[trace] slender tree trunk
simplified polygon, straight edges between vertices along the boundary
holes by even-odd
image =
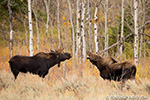
[[[89,21],[89,33],[88,31],[89,35],[89,47],[91,52],[92,50],[92,25],[91,12],[91,0],[88,0],[88,13],[89,17],[88,15]]]
[[[119,24],[117,27],[117,43],[119,40]],[[117,44],[117,49],[116,58],[119,54],[119,44]]]
[[[36,13],[35,15],[36,24],[37,34],[37,50],[39,53],[39,32],[38,21]]]
[[[28,33],[26,27],[26,20],[25,22],[26,18],[24,21],[24,23],[25,35],[25,39],[26,49],[27,47],[26,51],[26,55],[28,55],[29,48],[28,47],[28,42],[27,35]]]
[[[120,55],[122,55],[123,49],[122,51],[123,47],[123,40],[122,40],[124,37],[123,32],[124,34],[124,0],[122,0],[122,11],[121,24],[121,39],[120,37],[121,42],[120,51]]]
[[[10,53],[9,55],[10,59],[13,55],[13,24],[12,20],[13,18],[12,13],[10,0],[8,0],[8,4],[9,16],[10,30],[10,40],[9,53]]]
[[[59,12],[59,8],[60,4],[59,6],[59,0],[57,0],[57,20],[58,32],[58,39],[59,43],[58,48],[60,48],[61,44],[61,38],[60,29],[60,25]]]
[[[69,0],[67,0],[68,2],[69,9],[70,15],[70,19],[72,30],[72,48],[73,58],[75,54],[75,42],[74,31],[74,27],[73,23],[72,19],[73,21],[72,16],[72,10],[71,5]]]
[[[95,12],[94,17],[94,30],[95,36],[94,34],[95,46],[95,52],[98,52],[98,45],[97,32],[97,26],[98,16],[97,18],[98,6],[100,6],[96,4]]]
[[[85,22],[84,23],[85,15],[85,2],[86,1],[82,0],[82,11],[81,24],[81,30],[82,44],[82,52],[83,60],[82,60],[84,64],[86,57],[86,47],[85,34],[84,26]]]
[[[53,28],[52,21],[50,21],[51,29],[50,27],[51,33],[51,42],[52,46],[51,44],[53,50],[54,46],[54,42],[53,33]]]
[[[105,11],[104,13],[105,17],[105,49],[109,48],[108,47],[108,35],[107,22],[107,18],[108,6],[108,0],[106,0],[104,7]],[[108,51],[106,51],[105,54],[105,56],[108,56]]]
[[[30,36],[29,41],[30,51],[29,49],[30,53],[30,56],[33,56],[33,36],[32,23],[32,18],[31,5],[31,0],[28,0],[28,12],[29,24],[29,28]]]
[[[76,27],[76,60],[78,57],[78,53],[81,48],[81,38],[80,25],[79,26],[80,20],[80,16],[81,10],[79,8],[79,0],[77,0],[76,4],[77,2],[77,9],[76,16],[77,14]]]
[[[136,0],[134,0],[134,28],[135,32],[134,37],[134,62],[137,67],[138,65],[138,41],[139,43],[138,36],[138,1]]]
[[[140,18],[143,19],[142,22],[143,26],[145,23],[145,0],[143,0],[143,4],[144,2],[143,7],[142,9],[142,4],[140,4],[141,10],[142,12],[143,10],[143,16]],[[143,34],[141,34],[140,37],[140,53],[139,51],[140,55],[139,53],[139,58],[140,60],[142,56],[142,52],[143,42]],[[144,33],[144,27],[141,29],[141,33]],[[139,0],[140,2],[142,1],[140,0]]]
[[[50,0],[44,0],[44,2],[46,6],[46,12],[47,16],[46,29],[46,34],[48,34],[49,24],[49,4]]]
[[[37,37],[37,50],[39,53],[39,28],[38,23],[37,12],[36,7],[38,4],[39,3],[35,0],[36,1],[32,1],[34,2],[33,11],[35,17],[36,25]],[[33,5],[33,4],[32,3],[32,5]]]

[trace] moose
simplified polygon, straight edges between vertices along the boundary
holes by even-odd
[[[130,79],[135,79],[136,71],[136,66],[130,62],[127,61],[119,63],[114,59],[110,57],[102,57],[99,55],[92,52],[88,52],[87,54],[87,56],[88,54],[87,59],[89,59],[91,63],[97,67],[100,72],[100,76],[104,79],[112,80],[117,81],[121,81],[125,82],[123,81]]]
[[[25,73],[29,72],[34,74],[38,74],[39,76],[44,78],[46,74],[47,75],[48,74],[48,70],[53,66],[57,64],[58,64],[58,67],[60,67],[60,63],[63,61],[68,60],[72,57],[70,53],[65,53],[64,54],[63,49],[59,49],[57,50],[51,50],[51,52],[49,53],[40,52],[33,56],[27,56],[17,55],[12,57],[9,61],[10,67],[13,74],[15,78],[16,79],[20,71],[21,72]]]

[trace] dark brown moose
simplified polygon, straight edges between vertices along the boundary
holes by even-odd
[[[47,75],[48,74],[48,70],[53,66],[57,64],[58,64],[58,67],[60,67],[60,63],[63,61],[67,60],[71,58],[71,54],[69,53],[63,53],[63,49],[59,49],[57,50],[49,52],[51,53],[47,53],[41,52],[36,54],[36,55],[29,57],[31,56],[25,56],[17,55],[12,57],[9,61],[10,67],[13,74],[15,78],[16,79],[20,71],[21,72],[25,73],[29,72],[34,74],[38,74],[39,76],[44,78],[46,74]]]
[[[101,57],[101,56],[91,52],[89,52],[88,51],[87,56],[88,54],[87,59],[89,59],[91,63],[95,65],[99,70],[100,72],[100,76],[104,79],[112,80],[117,81],[124,81],[128,79],[135,79],[136,70],[136,66],[130,62],[126,61],[121,63],[119,63],[112,58],[110,57]]]

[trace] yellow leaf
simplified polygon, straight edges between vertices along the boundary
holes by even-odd
[[[65,20],[66,19],[63,15],[62,19]]]

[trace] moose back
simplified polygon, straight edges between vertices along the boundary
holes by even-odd
[[[9,61],[10,67],[13,74],[15,78],[16,79],[20,71],[21,72],[25,73],[29,72],[34,74],[38,74],[39,76],[44,78],[46,74],[47,75],[48,74],[48,70],[53,66],[57,64],[58,64],[58,67],[60,67],[60,63],[63,61],[67,60],[71,58],[71,54],[69,53],[63,53],[62,50],[56,50],[49,53],[47,53],[41,52],[36,54],[36,55],[29,57],[31,56],[25,56],[17,55],[12,57]]]

